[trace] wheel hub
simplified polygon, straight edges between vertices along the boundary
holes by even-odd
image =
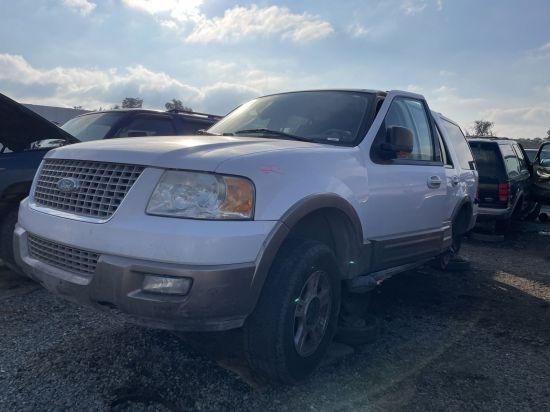
[[[295,348],[298,354],[303,357],[311,355],[318,348],[324,337],[331,313],[331,297],[332,293],[328,275],[325,271],[317,270],[310,275],[304,284],[299,297],[295,300],[296,306],[294,317],[294,340]]]

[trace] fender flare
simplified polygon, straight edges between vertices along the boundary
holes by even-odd
[[[363,234],[361,222],[357,213],[351,204],[343,198],[335,194],[317,194],[308,196],[296,203],[288,209],[275,226],[264,242],[256,260],[256,267],[251,286],[252,297],[251,298],[251,308],[250,313],[254,308],[259,298],[270,269],[277,253],[295,225],[303,218],[311,213],[321,209],[330,208],[336,209],[344,213],[350,220],[354,229],[355,243],[357,246],[356,254],[360,253],[360,247],[363,241]]]
[[[465,205],[469,205],[471,208],[471,212],[472,212],[469,217],[468,223],[464,231],[468,231],[472,226],[473,228],[472,220],[473,218],[474,204],[473,200],[468,196],[465,196],[455,207],[451,216],[451,228],[458,214],[462,209]]]

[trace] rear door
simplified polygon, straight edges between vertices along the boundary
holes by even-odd
[[[443,227],[447,206],[447,190],[445,170],[441,157],[440,147],[435,135],[435,126],[425,101],[411,96],[396,96],[391,102],[386,113],[380,113],[384,118],[367,153],[371,153],[367,163],[369,186],[369,197],[364,210],[367,235],[374,244],[374,263],[373,270],[396,266],[427,257],[435,256],[441,249],[443,237]],[[392,126],[405,127],[413,133],[413,153],[400,153],[399,157],[390,161],[381,160],[376,155],[377,148],[386,141],[389,130]]]
[[[506,168],[510,182],[510,202],[514,207],[521,196],[525,197],[527,195],[530,175],[525,165],[523,166],[514,148],[514,144],[510,143],[503,143],[499,145],[503,155]]]
[[[456,189],[456,196],[460,199],[455,199],[455,205],[462,199],[468,197],[473,201],[477,196],[477,172],[475,169],[475,164],[472,153],[464,135],[458,125],[444,118],[440,118],[440,122],[445,132],[445,136],[451,147],[452,151],[451,156],[454,156],[454,162],[456,163],[457,177],[453,177],[452,184]]]

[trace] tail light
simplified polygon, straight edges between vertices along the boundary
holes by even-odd
[[[508,202],[510,193],[510,184],[508,183],[500,183],[498,187],[498,191],[499,201],[502,202]]]

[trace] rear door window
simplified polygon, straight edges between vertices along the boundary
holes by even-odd
[[[520,147],[516,144],[514,144],[513,147],[516,153],[519,163],[521,172],[528,172],[528,168],[526,160]]]
[[[507,172],[510,177],[517,177],[520,173],[520,164],[516,154],[515,153],[510,144],[501,144],[500,148],[503,155]]]
[[[456,125],[446,120],[442,119],[441,123],[445,130],[452,146],[454,148],[461,168],[467,170],[475,170],[475,165],[471,150],[460,128]]]

